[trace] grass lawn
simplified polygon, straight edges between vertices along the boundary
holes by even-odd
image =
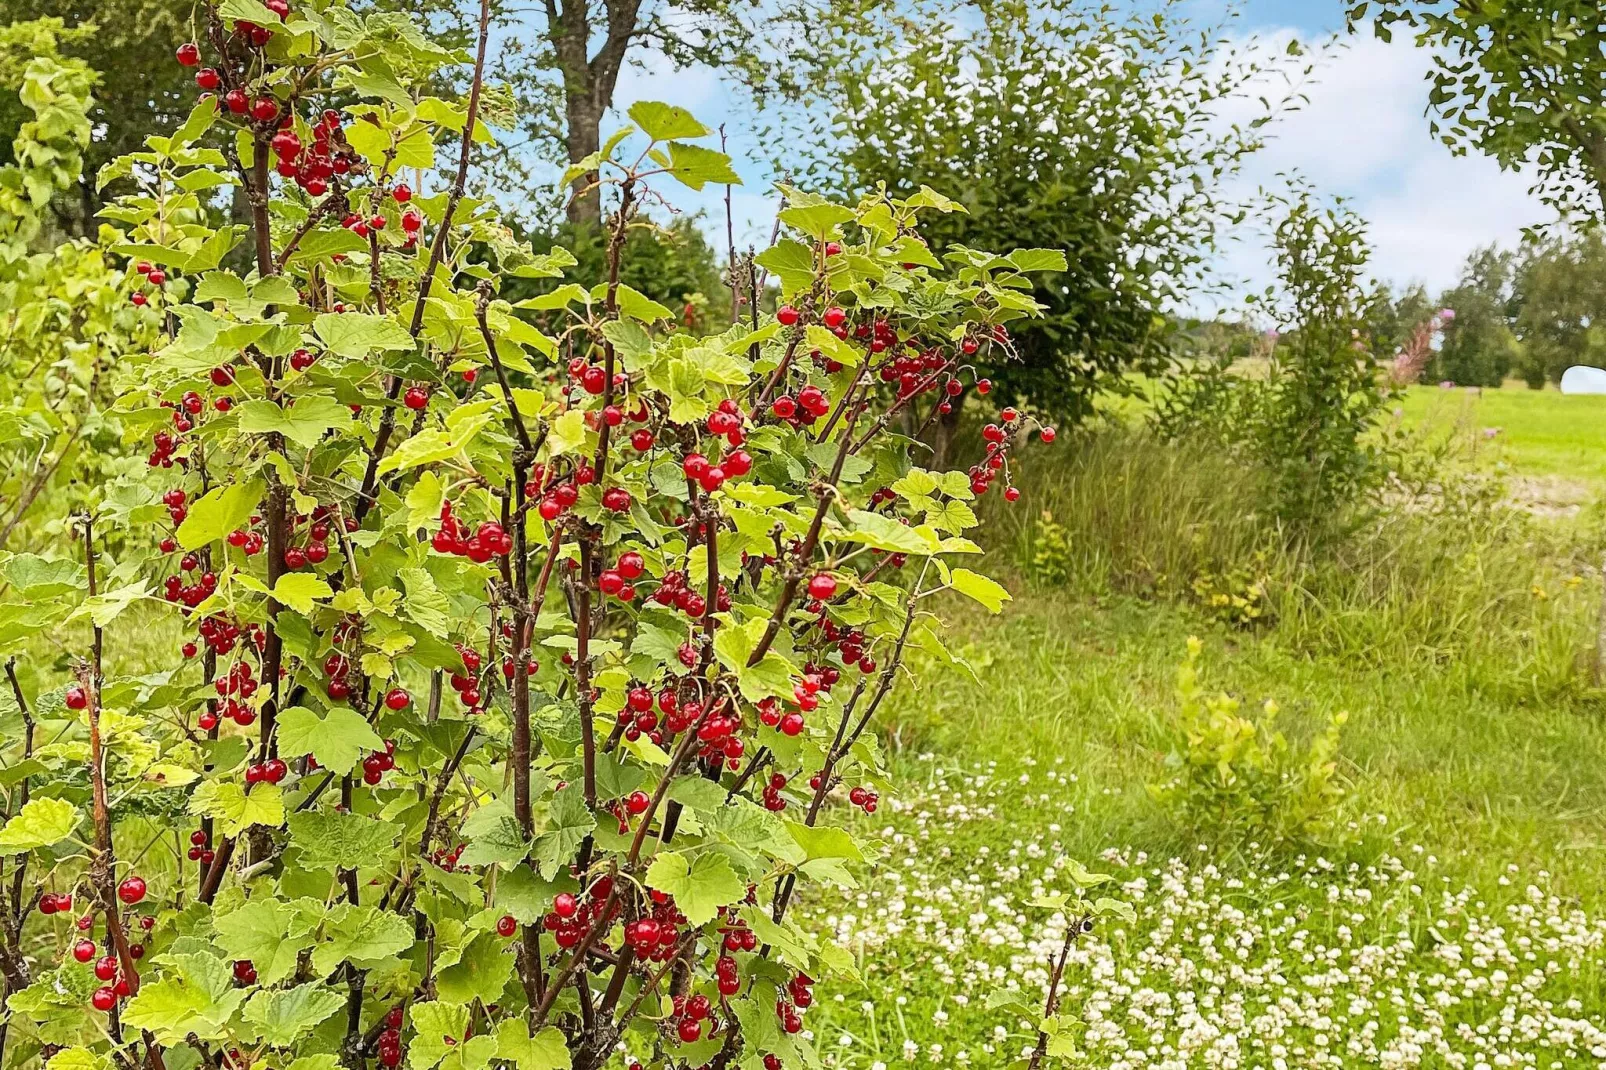
[[[888,725],[901,783],[895,800],[860,825],[878,835],[885,852],[859,891],[819,895],[809,909],[860,957],[867,988],[828,994],[808,1024],[836,1067],[908,1064],[1007,1067],[1034,1038],[1035,1024],[1008,1006],[988,1008],[988,994],[1017,989],[1038,1004],[1067,919],[1027,906],[1032,897],[1066,888],[1065,864],[1072,859],[1111,874],[1139,913],[1135,925],[1109,924],[1083,940],[1069,968],[1070,998],[1083,1008],[1085,1066],[1601,1065],[1606,1056],[1606,725],[1585,709],[1512,707],[1470,692],[1452,675],[1416,670],[1367,670],[1292,654],[1275,641],[1216,630],[1182,606],[1082,602],[1040,593],[1018,599],[1000,619],[963,616],[954,632],[981,679],[947,673],[901,699]],[[1291,738],[1307,737],[1334,708],[1350,711],[1339,769],[1349,792],[1333,845],[1299,852],[1212,848],[1149,796],[1146,786],[1167,777],[1165,757],[1175,741],[1173,675],[1188,633],[1205,636],[1205,682],[1254,702],[1275,696]]]
[[[1431,434],[1453,436],[1477,463],[1497,465],[1518,478],[1546,481],[1559,488],[1584,487],[1593,496],[1606,487],[1606,396],[1565,396],[1552,387],[1538,392],[1519,384],[1508,384],[1505,388],[1480,390],[1462,388],[1412,387],[1398,404],[1406,427],[1426,429]]]
[[[1606,704],[1600,691],[1485,686],[1457,654],[1402,663],[1292,649],[1274,627],[1260,634],[1222,629],[1188,605],[1030,590],[1014,581],[1017,599],[997,618],[960,610],[949,632],[980,678],[928,665],[921,691],[904,693],[889,712],[885,738],[899,777],[876,815],[854,819],[882,848],[859,889],[821,891],[806,904],[816,923],[858,954],[865,985],[823,992],[807,1023],[829,1066],[861,1070],[913,1065],[1008,1068],[1036,1041],[1036,1017],[1068,919],[1029,904],[1043,894],[1069,890],[1069,861],[1112,875],[1111,893],[1135,907],[1135,923],[1107,922],[1079,941],[1068,966],[1064,1010],[1079,1015],[1077,1065],[1134,1070],[1139,1067],[1606,1067]],[[1337,768],[1346,792],[1336,829],[1317,844],[1229,843],[1185,823],[1147,790],[1172,775],[1166,759],[1179,744],[1175,672],[1190,633],[1205,638],[1204,683],[1240,697],[1247,711],[1274,697],[1290,740],[1309,740],[1335,711],[1349,712]],[[1538,516],[1572,516],[1606,490],[1606,399],[1513,388],[1479,393],[1413,387],[1399,403],[1404,428],[1459,438],[1459,458],[1502,475]],[[1581,599],[1570,629],[1588,631],[1599,589],[1594,581],[1531,596]],[[1480,609],[1456,628],[1477,629]]]

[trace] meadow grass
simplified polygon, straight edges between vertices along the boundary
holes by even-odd
[[[1165,445],[1113,422],[1022,464],[1023,500],[1012,510],[986,502],[993,551],[987,562],[1019,595],[999,617],[953,603],[948,634],[976,675],[931,664],[890,707],[883,737],[896,775],[881,814],[854,818],[883,848],[858,890],[820,890],[805,907],[860,957],[864,987],[831,993],[807,1021],[830,1066],[864,1070],[899,1065],[1010,1067],[1034,1041],[1036,1021],[1019,1007],[1041,1001],[1068,918],[1029,906],[1035,895],[1068,889],[1069,860],[1111,873],[1137,920],[1108,923],[1078,943],[1067,977],[1083,1065],[1119,1067],[1455,1066],[1606,1067],[1606,695],[1591,683],[1588,661],[1600,600],[1596,534],[1588,522],[1510,507],[1503,482],[1460,482],[1464,472],[1579,480],[1592,500],[1594,475],[1567,460],[1606,442],[1587,414],[1606,400],[1510,391],[1443,424],[1474,444],[1499,443],[1500,456],[1459,449],[1429,501],[1395,496],[1339,538],[1304,546],[1258,506],[1266,499],[1258,474],[1207,450]],[[1167,757],[1181,746],[1174,681],[1188,635],[1204,637],[1204,683],[1254,705],[1272,697],[1295,747],[1347,710],[1337,772],[1345,791],[1333,829],[1316,840],[1287,843],[1193,826],[1147,790],[1174,773]],[[1443,396],[1430,388],[1409,391],[1400,418],[1420,442]],[[1254,587],[1258,618],[1248,627],[1212,599]],[[1491,416],[1505,420],[1492,440],[1481,433]]]
[[[1586,485],[1594,493],[1606,488],[1606,396],[1564,395],[1557,389],[1532,390],[1517,382],[1498,389],[1410,387],[1396,404],[1406,427],[1455,439],[1465,454],[1481,465],[1499,466],[1520,477],[1557,479]]]

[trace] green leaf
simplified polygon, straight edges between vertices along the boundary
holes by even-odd
[[[269,1046],[288,1047],[345,1006],[346,997],[317,982],[312,982],[286,990],[258,991],[246,1006],[242,1016],[257,1027],[256,1036]]]
[[[712,920],[721,908],[746,898],[747,884],[737,875],[724,855],[703,852],[692,859],[681,853],[665,852],[656,856],[646,874],[647,886],[674,896],[677,908],[685,915],[689,924],[699,927]]]
[[[426,569],[414,567],[399,570],[398,574],[404,585],[407,597],[402,604],[403,611],[415,623],[439,639],[449,635],[452,628],[451,605],[445,594],[439,591],[432,576]]]
[[[710,129],[700,122],[687,110],[670,104],[653,101],[638,101],[629,107],[628,114],[632,122],[651,138],[657,141],[671,141],[679,139],[703,137],[711,133]]]
[[[477,999],[485,1005],[497,1004],[514,968],[514,957],[511,951],[515,944],[493,932],[485,932],[477,936],[464,948],[457,962],[440,970],[437,979],[437,991],[442,1000],[468,1004]]]
[[[581,842],[596,829],[596,819],[586,806],[580,787],[571,785],[553,794],[547,816],[546,830],[536,838],[532,856],[542,877],[550,881],[571,861]]]
[[[805,206],[794,206],[783,209],[779,214],[780,220],[814,238],[822,240],[832,236],[842,224],[852,221],[854,217],[853,211],[843,206],[827,203],[818,203]]]
[[[316,600],[332,598],[334,591],[326,581],[312,573],[292,572],[280,576],[271,591],[272,597],[281,604],[303,615],[309,615],[314,609]]]
[[[260,824],[272,827],[279,827],[284,821],[283,795],[278,785],[262,783],[256,784],[248,794],[243,786],[234,782],[218,780],[205,780],[195,789],[190,798],[189,812],[196,815],[213,817],[224,836],[236,837],[247,828]]]
[[[850,510],[847,517],[852,527],[846,532],[832,537],[860,543],[888,552],[929,555],[934,547],[913,530],[889,516],[864,510]]]
[[[692,190],[702,190],[706,184],[737,185],[742,184],[741,178],[732,168],[728,154],[700,146],[676,142],[669,146],[671,166],[670,175]]]
[[[299,850],[298,863],[305,868],[331,870],[339,868],[350,869],[381,864],[394,849],[399,831],[394,824],[354,814],[319,810],[309,810],[289,815],[288,819],[291,841]]]
[[[496,800],[475,810],[463,824],[462,837],[465,846],[459,860],[464,866],[480,866],[496,864],[508,869],[520,866],[529,854],[531,845],[523,837],[517,820],[510,806],[504,800]]]
[[[512,1060],[517,1070],[570,1070],[572,1064],[563,1033],[556,1026],[547,1026],[531,1038],[521,1018],[511,1017],[503,1020],[497,1029],[498,1058]]]
[[[620,283],[617,288],[616,293],[618,308],[621,315],[647,322],[674,318],[670,309],[658,302],[651,299],[628,285]]]
[[[212,955],[196,953],[168,957],[176,971],[165,973],[159,980],[142,985],[140,991],[121,1009],[123,1028],[148,1030],[161,1042],[171,1045],[183,1044],[190,1033],[202,1040],[222,1040],[230,1035],[227,1023],[244,1000],[246,992],[234,986],[230,968],[223,960]]]
[[[237,405],[238,425],[242,431],[254,433],[278,433],[303,448],[310,448],[318,444],[329,430],[350,425],[353,417],[350,409],[330,396],[315,395],[299,398],[288,409],[262,398]]]
[[[810,861],[821,859],[846,859],[857,862],[864,862],[864,855],[848,831],[835,827],[809,827],[802,823],[788,820],[786,825],[793,838],[805,852]]]
[[[322,917],[323,903],[312,900],[302,900],[311,909],[302,909],[291,903],[261,896],[251,900],[232,911],[216,917],[213,922],[218,946],[234,960],[249,959],[257,971],[260,984],[273,986],[295,974],[300,952],[314,945],[313,933]]]
[[[773,273],[780,279],[783,295],[790,295],[809,286],[813,279],[816,268],[815,255],[809,247],[800,242],[789,238],[778,241],[775,245],[756,256],[755,263]]]
[[[314,321],[314,329],[326,349],[339,355],[352,358],[363,358],[375,349],[396,350],[412,348],[416,343],[410,333],[396,321],[388,317],[357,312],[319,314]]]
[[[411,1070],[429,1070],[442,1060],[463,1038],[468,1025],[470,1008],[465,1005],[454,1005],[441,1001],[425,1001],[412,1004],[407,1013],[415,1033],[408,1050],[408,1065]]]
[[[953,589],[971,598],[981,604],[994,614],[1001,612],[1004,602],[1011,600],[1011,596],[1007,590],[994,580],[964,568],[956,568],[951,573],[950,584]]]
[[[341,963],[349,961],[359,965],[375,962],[397,954],[412,946],[414,939],[411,921],[391,912],[364,905],[341,904],[330,912],[313,953],[313,966],[320,974],[328,974]]]
[[[68,838],[76,826],[79,816],[75,806],[64,800],[49,798],[38,798],[31,800],[0,829],[0,854],[12,854],[49,846]]]
[[[223,538],[230,532],[245,526],[260,502],[264,491],[264,483],[260,480],[249,480],[214,489],[189,505],[186,518],[177,530],[176,536],[181,547],[187,550],[197,549],[209,543]]]
[[[1067,257],[1063,250],[1055,249],[1034,248],[1014,250],[1004,258],[1018,270],[1024,272],[1053,271],[1064,272],[1068,269]]]
[[[307,707],[290,707],[279,715],[277,728],[279,749],[287,754],[298,755],[310,753],[324,766],[336,773],[344,775],[352,771],[365,754],[384,749],[384,741],[362,715],[348,706],[333,706],[323,718]]]

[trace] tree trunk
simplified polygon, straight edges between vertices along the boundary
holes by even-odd
[[[596,102],[590,78],[584,73],[566,78],[567,151],[569,164],[575,164],[599,150],[602,109]],[[567,207],[567,217],[572,224],[598,226],[602,221],[601,191],[596,185],[599,176],[597,170],[589,170],[574,181],[572,195]]]

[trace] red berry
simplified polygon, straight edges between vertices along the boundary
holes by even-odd
[[[176,59],[182,65],[188,67],[196,66],[199,62],[200,52],[196,44],[188,42],[180,45],[176,51]]]
[[[425,388],[418,386],[409,387],[404,396],[404,403],[408,409],[421,410],[427,406],[429,399],[429,393]]]
[[[76,942],[73,947],[72,953],[75,960],[81,963],[88,963],[96,956],[97,946],[93,940],[83,939]]]
[[[221,79],[217,70],[210,67],[205,67],[198,70],[195,76],[196,85],[200,88],[207,91],[213,91],[220,87]]]
[[[93,993],[91,1002],[94,1009],[104,1012],[109,1011],[115,1006],[117,999],[113,989],[109,987],[102,986]]]
[[[86,708],[88,703],[88,696],[84,688],[78,685],[72,685],[65,690],[64,697],[64,703],[67,708],[73,710],[82,710]]]
[[[516,932],[518,925],[517,920],[511,915],[504,915],[497,921],[497,932],[504,937],[511,937]]]
[[[404,183],[399,183],[393,188],[392,195],[395,201],[399,203],[407,203],[411,198],[412,192],[409,186]]]
[[[837,580],[832,576],[825,573],[820,573],[810,578],[808,585],[808,591],[811,598],[822,601],[828,600],[835,595],[837,588]]]
[[[147,890],[146,882],[138,876],[129,876],[118,885],[117,892],[119,899],[126,904],[132,905],[144,900]]]
[[[782,306],[777,310],[776,317],[778,321],[781,325],[789,327],[797,323],[800,317],[799,311],[794,307],[788,304]]]
[[[407,707],[411,701],[410,694],[403,688],[394,688],[387,692],[384,702],[387,708],[393,711],[399,711]]]

